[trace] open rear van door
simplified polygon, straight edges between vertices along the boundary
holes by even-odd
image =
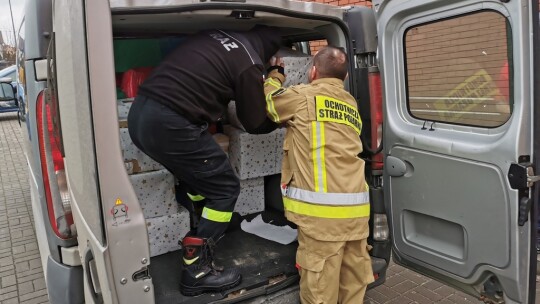
[[[428,0],[372,1],[377,17],[380,61],[383,75],[384,117],[383,140],[385,157],[384,188],[393,238],[393,254],[397,263],[444,282],[477,297],[497,303],[534,303],[536,264],[535,238],[538,191],[535,174],[540,174],[538,156],[538,90],[538,1],[503,0],[499,1],[466,0],[462,1]]]
[[[71,207],[76,228],[79,254],[84,272],[84,291],[86,303],[154,303],[153,285],[149,273],[150,256],[146,226],[140,205],[126,173],[119,144],[118,117],[116,109],[116,98],[110,5],[108,0],[55,0],[53,6],[53,20],[55,56],[48,62],[55,65],[57,93],[62,129],[65,168],[71,199]]]

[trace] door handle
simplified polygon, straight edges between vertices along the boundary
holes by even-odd
[[[103,304],[104,302],[101,292],[100,288],[99,279],[96,268],[94,256],[91,248],[87,248],[84,255],[84,260],[85,266],[84,268],[86,273],[87,283],[92,297],[95,303],[99,304]]]
[[[385,169],[388,174],[393,177],[400,177],[405,175],[407,171],[407,166],[406,162],[396,157],[392,156],[387,156],[386,159],[385,165]]]

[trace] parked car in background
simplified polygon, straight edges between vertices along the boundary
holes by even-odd
[[[15,89],[17,86],[16,64],[0,70],[0,80],[5,80],[2,82],[6,82],[5,79],[9,78],[12,86]],[[18,103],[16,98],[8,100],[0,100],[0,113],[9,112],[13,112],[18,111]],[[13,92],[0,92],[0,94],[4,94],[1,96],[9,96],[5,94],[10,94]],[[4,85],[2,88],[5,89]]]

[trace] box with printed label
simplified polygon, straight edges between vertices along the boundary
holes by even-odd
[[[135,192],[139,200],[141,207],[146,218],[160,217],[161,216],[177,213],[180,207],[175,198],[175,182],[174,177],[168,170],[160,170],[130,175],[129,176]]]
[[[264,211],[265,204],[264,203],[264,177],[259,177],[240,181],[241,190],[237,201],[235,207],[234,211],[239,213],[242,215],[250,214]]]
[[[241,180],[265,176],[275,172],[276,146],[276,137],[275,133],[256,135],[247,133],[231,126],[225,126],[225,132],[229,137],[229,158],[233,168]]]
[[[153,171],[165,169],[162,165],[155,161],[143,152],[136,147],[132,141],[127,128],[120,128],[120,142],[124,160],[128,174],[133,174],[143,172]]]
[[[147,228],[150,246],[150,254],[152,257],[181,249],[179,242],[186,234],[189,230],[189,214],[187,210],[183,208],[181,208],[179,213],[176,213],[168,215],[146,219]]]

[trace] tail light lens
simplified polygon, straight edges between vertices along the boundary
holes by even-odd
[[[370,95],[371,123],[371,150],[377,151],[381,147],[382,141],[382,126],[383,122],[382,101],[382,90],[380,73],[377,69],[377,71],[369,71],[368,76]],[[381,170],[383,167],[383,157],[382,153],[378,153],[373,156],[372,169],[375,170]]]
[[[378,241],[384,241],[388,240],[389,236],[389,229],[388,225],[387,216],[384,214],[374,214],[373,219],[373,240]]]
[[[71,199],[68,190],[63,158],[60,148],[62,143],[62,140],[57,129],[59,125],[54,123],[54,119],[58,119],[55,101],[45,102],[46,91],[42,91],[38,96],[36,113],[37,117],[37,125],[42,174],[47,205],[49,220],[55,234],[62,239],[68,239],[72,237],[71,230],[71,226],[73,222],[71,211]]]

